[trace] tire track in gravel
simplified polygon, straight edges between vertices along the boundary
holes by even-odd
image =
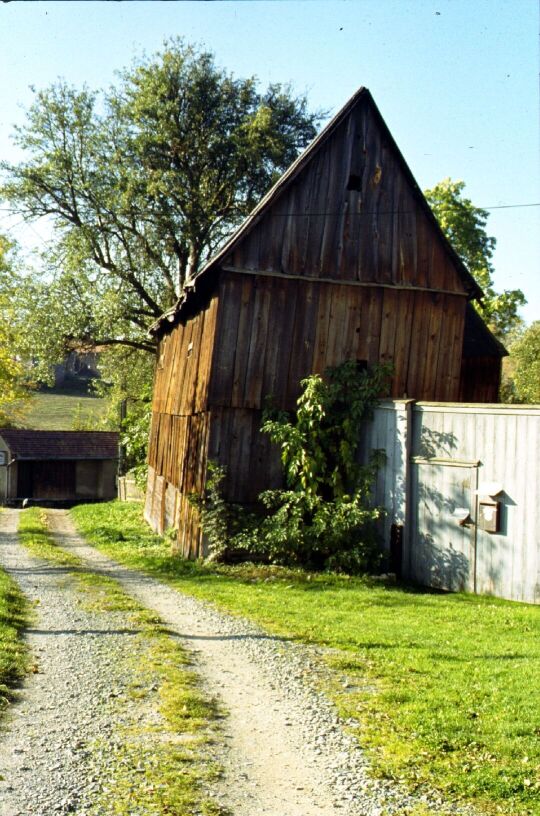
[[[217,790],[218,801],[238,816],[375,816],[409,813],[418,804],[428,805],[432,814],[471,814],[473,810],[458,807],[435,796],[412,796],[389,782],[371,779],[367,761],[353,738],[347,735],[333,708],[314,683],[321,666],[308,649],[271,636],[246,620],[222,613],[203,603],[136,571],[119,565],[87,544],[78,534],[65,510],[49,512],[51,530],[60,546],[75,553],[98,572],[118,580],[125,591],[146,607],[155,611],[193,656],[194,666],[208,691],[221,701],[228,713],[223,726],[226,748],[218,759],[224,766],[224,780]]]
[[[101,780],[100,770],[90,760],[89,744],[98,739],[107,743],[112,740],[120,717],[130,722],[134,707],[127,706],[119,715],[115,698],[123,695],[132,677],[125,669],[137,631],[125,613],[85,611],[80,604],[80,595],[67,569],[29,555],[17,540],[18,510],[7,509],[0,512],[0,564],[16,581],[35,607],[35,617],[25,635],[36,663],[36,673],[29,676],[20,694],[20,700],[11,707],[0,731],[0,816],[51,816],[58,813],[76,813],[83,816],[93,802]]]
[[[290,701],[260,664],[272,659],[270,654],[278,641],[253,627],[249,633],[245,623],[217,613],[208,606],[146,576],[118,565],[85,543],[77,534],[65,510],[48,511],[51,531],[61,547],[74,553],[98,572],[118,580],[124,589],[146,607],[155,611],[193,656],[195,670],[202,677],[207,691],[220,700],[228,714],[223,725],[225,748],[223,757],[217,757],[225,765],[224,783],[218,785],[217,795],[221,804],[229,808],[235,816],[340,816],[346,800],[332,791],[328,778],[328,770],[310,745],[306,743],[298,721],[299,712],[291,711]]]

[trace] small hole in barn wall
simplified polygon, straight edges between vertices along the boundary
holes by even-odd
[[[347,191],[352,191],[361,192],[362,188],[362,179],[360,175],[356,174],[350,174],[349,177],[346,188]]]
[[[187,351],[187,356],[190,357],[192,353],[193,349],[193,342],[191,342],[188,344]]]
[[[361,187],[362,181],[360,176],[356,174],[350,174],[347,185],[347,191],[356,191],[361,192]]]
[[[358,372],[362,371],[366,371],[368,367],[368,363],[367,360],[361,359],[357,359],[356,362],[356,367]]]

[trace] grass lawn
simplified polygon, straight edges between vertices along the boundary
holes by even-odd
[[[359,719],[357,731],[361,743],[368,748],[377,773],[415,786],[426,784],[440,791],[445,800],[463,799],[477,805],[481,813],[513,815],[540,814],[540,608],[465,594],[443,594],[348,577],[245,565],[231,568],[188,562],[170,555],[167,541],[150,533],[142,518],[140,505],[116,503],[78,506],[71,511],[79,530],[95,545],[120,561],[145,570],[195,596],[212,601],[230,611],[250,617],[273,632],[329,647],[328,660],[336,680],[331,692],[343,715]]]
[[[81,394],[75,394],[36,392],[32,397],[24,411],[24,415],[17,425],[21,427],[39,430],[71,430],[81,428],[98,429],[107,409],[106,400]]]
[[[18,587],[7,575],[4,571],[0,570],[0,714],[11,698],[11,689],[24,676],[28,663],[28,653],[21,636],[22,629],[27,623],[28,606]]]

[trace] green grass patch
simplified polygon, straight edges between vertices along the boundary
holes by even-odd
[[[20,514],[18,532],[19,540],[34,556],[45,559],[62,567],[79,567],[82,563],[78,557],[59,548],[55,543],[48,529],[46,511],[37,506],[24,509]]]
[[[190,666],[189,656],[167,631],[159,617],[142,606],[127,594],[116,580],[96,573],[77,556],[58,546],[48,528],[46,510],[33,506],[20,514],[19,534],[21,542],[35,555],[65,569],[83,595],[82,602],[86,608],[104,613],[124,613],[137,632],[128,665],[133,678],[128,694],[140,704],[140,710],[150,712],[149,721],[135,722],[130,728],[123,727],[111,742],[95,744],[89,747],[97,756],[102,755],[107,780],[96,795],[96,814],[105,812],[126,816],[136,812],[151,816],[185,816],[190,813],[206,816],[226,816],[205,792],[221,770],[208,758],[217,736],[217,724],[221,715],[214,701],[206,696]]]
[[[88,396],[84,394],[73,394],[36,392],[24,408],[23,418],[17,424],[21,427],[42,430],[100,429],[107,410],[107,401],[101,398]]]
[[[29,666],[29,658],[28,651],[22,637],[22,632],[29,619],[29,606],[18,586],[4,571],[0,569],[0,714],[12,699],[14,687],[21,681]]]
[[[376,773],[416,787],[428,786],[441,792],[447,801],[463,799],[476,804],[484,813],[513,815],[540,814],[540,611],[538,607],[471,595],[435,593],[378,581],[249,565],[230,567],[189,562],[169,555],[169,541],[152,534],[143,520],[139,504],[114,503],[78,506],[71,511],[78,528],[88,540],[119,561],[144,570],[197,597],[211,601],[232,612],[250,617],[274,633],[328,647],[328,662],[335,676],[332,694],[344,716],[358,719],[358,739],[369,748]]]

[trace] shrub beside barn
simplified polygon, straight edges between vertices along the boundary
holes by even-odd
[[[471,301],[482,296],[480,288],[447,241],[367,89],[360,89],[273,187],[233,236],[186,288],[180,302],[152,328],[159,342],[149,453],[149,475],[145,515],[155,529],[178,528],[178,549],[188,557],[204,553],[204,542],[189,494],[203,490],[209,458],[226,467],[225,495],[228,500],[251,504],[261,490],[281,484],[279,453],[259,431],[265,398],[270,395],[278,408],[294,409],[301,379],[352,358],[362,363],[393,362],[392,397],[454,402],[464,395],[468,401],[496,401],[504,350],[472,310]],[[472,333],[482,338],[479,358]],[[488,368],[485,379],[477,375]]]

